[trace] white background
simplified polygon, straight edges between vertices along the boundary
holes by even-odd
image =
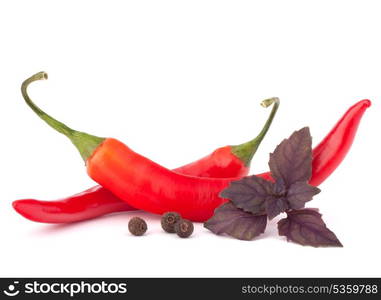
[[[343,276],[381,276],[380,213],[380,94],[381,84],[380,1],[119,1],[14,1],[0,2],[0,124],[2,138],[0,152],[0,276]],[[33,223],[16,214],[10,205],[13,200],[23,198],[54,199],[73,194],[94,185],[87,176],[80,157],[68,140],[45,125],[23,102],[19,89],[22,80],[41,70],[48,71],[49,81],[35,83],[30,88],[31,97],[46,111],[74,128],[101,136],[117,137],[135,150],[170,168],[198,159],[220,146],[244,142],[257,134],[269,112],[258,105],[261,100],[273,96],[281,97],[281,107],[269,133],[252,163],[253,174],[267,170],[268,153],[284,138],[303,126],[309,125],[316,145],[350,105],[367,97],[374,103],[365,114],[353,147],[342,165],[321,187],[322,191],[309,206],[319,207],[327,224],[339,237],[345,248],[332,249],[304,247],[290,243],[277,236],[276,221],[270,223],[264,235],[251,243],[215,236],[198,224],[192,238],[183,240],[160,231],[159,217],[141,213],[124,213],[66,226],[58,226]],[[127,227],[129,217],[142,214],[149,222],[149,234],[140,238],[130,236]]]

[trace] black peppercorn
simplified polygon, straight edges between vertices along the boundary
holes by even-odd
[[[178,213],[174,212],[168,212],[164,214],[161,219],[161,225],[164,231],[168,232],[169,233],[174,233],[175,231],[174,225],[181,219],[181,217]]]
[[[176,223],[175,226],[175,231],[179,237],[183,238],[187,238],[188,237],[193,233],[194,227],[193,223],[188,220],[184,219],[182,219]]]
[[[147,224],[143,219],[138,217],[131,218],[128,224],[129,231],[134,235],[136,236],[140,236],[144,234],[146,232],[147,228]]]

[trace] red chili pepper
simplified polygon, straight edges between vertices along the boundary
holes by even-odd
[[[120,200],[109,191],[101,186],[97,185],[87,190],[67,198],[53,201],[42,201],[34,199],[27,199],[17,200],[12,203],[15,210],[24,217],[32,221],[46,223],[58,224],[61,223],[70,223],[85,220],[112,213],[124,211],[137,210],[125,202]]]
[[[97,186],[75,195],[64,199],[53,201],[43,201],[32,199],[26,199],[14,201],[13,206],[16,211],[25,217],[33,221],[48,223],[66,223],[79,221],[92,218],[114,212],[135,210],[135,209],[115,196],[110,192],[101,186]],[[257,137],[246,143],[234,146],[227,146],[219,148],[209,155],[199,160],[184,166],[174,169],[175,172],[187,175],[203,177],[223,178],[226,177],[242,177],[248,174],[250,163],[257,149],[267,132],[274,118],[279,106],[279,99],[275,98],[265,100],[260,105],[267,107],[274,103],[273,108],[262,130]],[[23,86],[23,95],[27,97],[26,89],[28,81]],[[41,113],[42,111],[34,107],[35,112]],[[53,122],[52,118],[48,116],[48,122]],[[45,75],[41,73],[36,75],[42,77]]]
[[[354,140],[356,132],[362,117],[366,109],[371,106],[371,100],[362,100],[351,107],[338,122],[328,135],[324,139],[313,151],[313,160],[312,167],[314,172],[309,184],[317,186],[321,184],[338,166],[342,162],[349,150]]]
[[[312,172],[312,176],[309,182],[311,185],[318,186],[338,167],[345,157],[349,150],[353,142],[362,117],[367,108],[371,106],[371,101],[366,99],[367,100],[362,100],[351,106],[323,140],[313,149]],[[269,172],[258,175],[272,181],[271,174]]]
[[[214,209],[226,201],[218,196],[220,191],[226,187],[231,181],[238,178],[225,179],[192,177],[182,175],[169,170],[136,153],[120,142],[111,138],[103,139],[73,130],[49,116],[35,106],[26,93],[26,87],[31,82],[45,77],[45,73],[39,73],[23,83],[23,96],[30,107],[44,120],[55,129],[69,137],[77,148],[86,162],[88,174],[96,181],[111,191],[123,200],[128,201],[132,206],[159,214],[170,210],[179,212],[183,217],[197,221],[207,220],[213,213]],[[355,131],[358,126],[353,126]],[[369,106],[369,100],[365,108]],[[326,176],[330,174],[325,171]]]

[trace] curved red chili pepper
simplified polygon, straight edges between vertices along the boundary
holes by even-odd
[[[338,122],[330,132],[313,151],[313,164],[312,162],[313,173],[309,184],[317,186],[321,184],[339,165],[343,160],[348,152],[354,140],[356,132],[362,117],[366,109],[371,106],[371,100],[362,100],[352,106]]]
[[[112,213],[126,211],[132,211],[136,209],[119,199],[106,189],[100,186],[94,186],[94,187],[67,198],[53,201],[42,201],[34,199],[27,199],[17,200],[12,203],[14,209],[24,217],[32,221],[55,224],[76,222],[85,220]]]
[[[358,102],[349,108],[343,116],[321,142],[314,148],[312,153],[313,157],[312,164],[312,176],[309,182],[312,185],[317,186],[327,179],[334,170],[338,167],[345,157],[349,150],[353,142],[362,117],[367,108],[371,106],[371,101],[366,99]],[[258,175],[266,179],[272,180],[271,175],[269,172]]]
[[[95,149],[93,153],[86,161],[87,173],[94,180],[109,190],[122,200],[127,202],[134,207],[151,213],[162,214],[168,211],[175,211],[185,218],[194,221],[205,221],[211,217],[215,208],[228,200],[219,197],[219,193],[231,182],[240,178],[206,178],[183,175],[170,170],[133,151],[123,143],[113,138],[107,138]]]

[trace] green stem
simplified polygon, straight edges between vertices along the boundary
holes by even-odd
[[[85,161],[91,156],[94,151],[105,139],[96,136],[90,135],[86,133],[74,130],[47,114],[36,105],[34,103],[29,96],[27,92],[27,89],[30,83],[39,80],[44,80],[48,79],[48,74],[44,72],[40,72],[27,79],[22,83],[21,89],[22,95],[25,101],[30,108],[43,120],[50,126],[57,131],[63,134],[69,138],[76,147],[80,153],[84,161]]]
[[[273,104],[272,110],[267,120],[258,136],[248,142],[238,145],[232,146],[232,153],[238,157],[246,166],[249,166],[251,161],[259,146],[266,134],[270,127],[278,109],[280,102],[279,98],[275,97],[274,98],[270,98],[261,102],[262,107],[267,107]]]

